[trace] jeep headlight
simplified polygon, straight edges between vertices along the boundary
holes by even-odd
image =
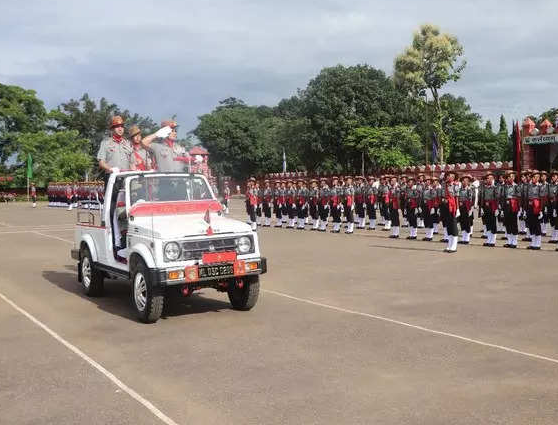
[[[178,243],[174,242],[170,242],[165,245],[164,250],[164,254],[165,258],[169,261],[175,261],[179,259],[181,253],[181,249]]]
[[[251,250],[252,246],[252,242],[250,238],[246,236],[242,236],[236,240],[237,250],[237,252],[241,254],[245,254],[249,252]]]

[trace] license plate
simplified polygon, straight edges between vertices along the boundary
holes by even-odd
[[[233,264],[224,264],[226,265],[204,266],[199,267],[199,278],[205,278],[225,276],[230,276],[234,274]]]

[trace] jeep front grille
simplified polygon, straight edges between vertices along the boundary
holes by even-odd
[[[185,242],[182,243],[182,256],[184,260],[201,259],[204,252],[213,252],[236,251],[236,238],[224,238],[222,239],[209,239]]]

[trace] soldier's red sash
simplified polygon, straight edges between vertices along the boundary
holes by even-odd
[[[347,195],[346,198],[346,203],[348,207],[351,207],[353,205],[354,201],[354,196],[352,195]]]
[[[515,198],[510,198],[512,199],[508,199],[507,202],[509,205],[510,209],[512,213],[517,213],[519,210],[519,199]]]
[[[413,209],[418,207],[418,202],[417,198],[409,198],[409,207]]]
[[[541,212],[542,209],[541,200],[537,198],[533,199],[531,199],[529,200],[529,204],[534,214],[537,215]]]
[[[362,194],[359,194],[355,195],[355,202],[358,203],[363,203],[364,201],[364,196]]]
[[[368,201],[370,204],[374,204],[375,202],[375,196],[376,195],[372,194],[368,196]]]
[[[493,213],[498,209],[498,201],[496,200],[489,200],[485,201],[485,206],[489,208]]]

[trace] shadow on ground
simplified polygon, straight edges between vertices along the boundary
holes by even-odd
[[[100,310],[128,319],[136,321],[137,319],[131,303],[131,295],[129,282],[117,280],[105,280],[105,289],[103,297],[88,297],[82,291],[81,285],[77,280],[77,274],[76,267],[68,265],[65,268],[72,271],[65,272],[55,271],[44,271],[42,275],[44,279],[63,290],[88,301],[96,305]],[[218,312],[222,310],[229,310],[232,308],[230,303],[210,298],[204,296],[204,290],[187,297],[178,296],[167,298],[163,312],[162,319],[173,317],[212,312]]]

